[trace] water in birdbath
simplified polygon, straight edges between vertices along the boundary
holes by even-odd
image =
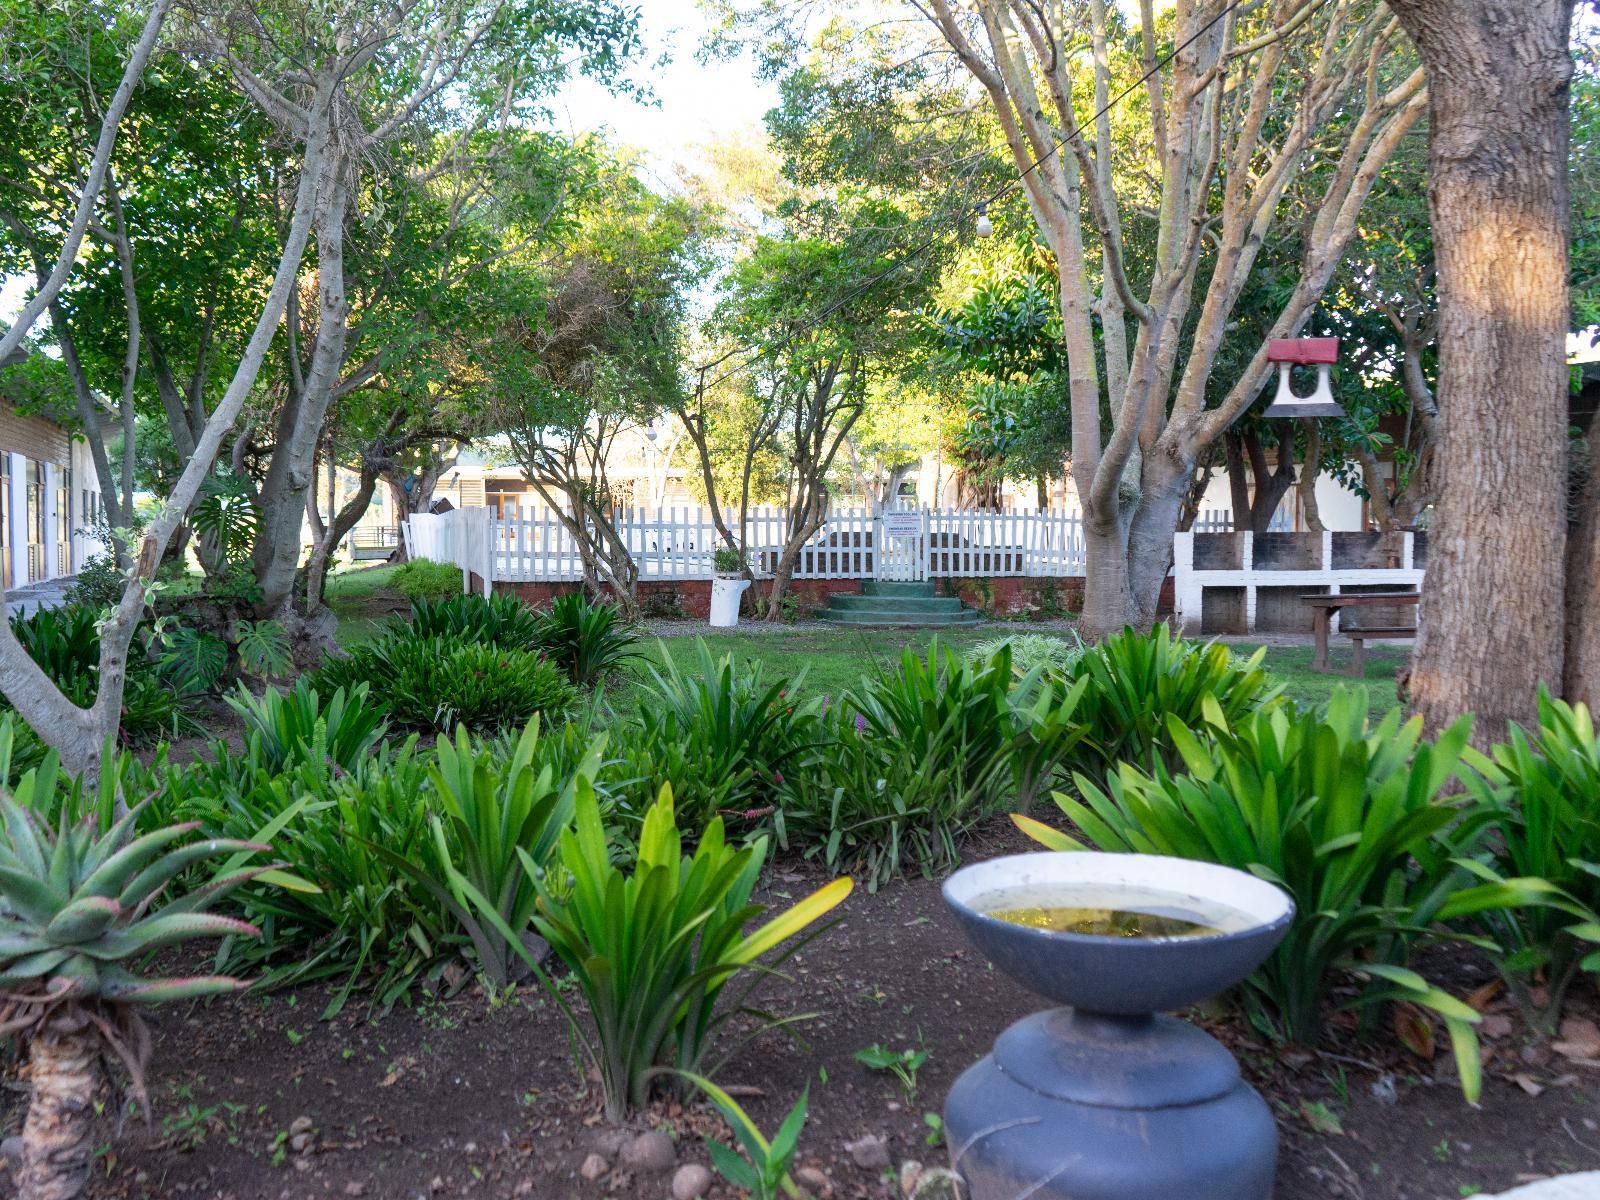
[[[1212,899],[1146,887],[1101,884],[1097,885],[1035,885],[1002,890],[975,899],[972,907],[985,915],[1017,925],[1059,933],[1134,939],[1165,939],[1215,936],[1238,932],[1256,924],[1256,918],[1241,910]]]

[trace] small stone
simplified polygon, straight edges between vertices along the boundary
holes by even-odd
[[[463,1146],[463,1153],[470,1155],[476,1153],[478,1149],[476,1142],[470,1141]]]
[[[580,1175],[586,1180],[592,1182],[604,1176],[609,1170],[609,1165],[606,1159],[599,1154],[591,1153],[585,1159],[580,1169]]]
[[[290,1142],[290,1146],[292,1151],[297,1154],[305,1152],[310,1145],[312,1140],[311,1135],[305,1132],[300,1132],[291,1137]]]
[[[432,1178],[429,1185],[430,1191],[436,1194],[444,1192],[446,1187],[445,1181],[437,1175]]]
[[[547,940],[530,930],[523,933],[520,940],[524,949],[533,960],[542,965],[551,956],[551,950]],[[511,975],[513,982],[520,983],[524,982],[533,976],[533,969],[522,955],[515,955],[511,967]]]
[[[919,1161],[912,1159],[907,1159],[901,1165],[899,1172],[899,1185],[902,1195],[908,1198],[912,1196],[923,1173],[923,1166]]]
[[[313,1165],[309,1159],[305,1158],[297,1158],[293,1160],[294,1169],[301,1172],[308,1172],[313,1169]]]
[[[855,1165],[864,1170],[881,1170],[889,1166],[890,1160],[887,1148],[882,1138],[871,1134],[867,1134],[853,1142],[846,1143],[845,1148]]]
[[[946,1168],[931,1167],[922,1171],[910,1200],[963,1200],[964,1194],[960,1177]]]
[[[308,1133],[314,1128],[313,1121],[307,1116],[301,1116],[294,1119],[291,1123],[288,1131],[291,1136]]]
[[[804,1166],[794,1172],[794,1180],[814,1196],[825,1196],[831,1193],[832,1189],[831,1182],[825,1172],[816,1166]]]
[[[364,1195],[366,1191],[366,1185],[358,1181],[350,1181],[345,1184],[343,1191],[346,1196],[355,1197],[360,1197]]]
[[[672,1180],[671,1191],[674,1200],[696,1200],[708,1191],[712,1182],[711,1173],[706,1167],[697,1163],[689,1163],[678,1168]]]
[[[621,1128],[607,1128],[596,1132],[591,1140],[595,1151],[609,1158],[617,1156],[634,1136],[629,1130]]]
[[[676,1162],[676,1148],[671,1138],[665,1133],[653,1130],[639,1135],[626,1144],[620,1155],[620,1165],[630,1171],[657,1173],[672,1169]]]

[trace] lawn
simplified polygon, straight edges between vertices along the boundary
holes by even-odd
[[[935,639],[963,654],[976,645],[1008,635],[1038,632],[1034,626],[997,623],[959,630],[828,628],[776,629],[762,626],[702,634],[701,638],[716,657],[731,653],[738,662],[760,661],[770,678],[803,676],[803,694],[836,696],[868,674],[892,670],[906,648],[924,654]],[[1343,674],[1312,671],[1313,649],[1309,646],[1269,646],[1265,663],[1290,698],[1303,705],[1324,704],[1335,687],[1356,682]],[[681,667],[690,666],[697,658],[696,637],[676,636],[656,639],[630,674],[611,683],[607,695],[618,711],[632,711],[640,681],[648,680],[648,665],[659,665],[665,652]],[[1364,677],[1375,716],[1380,716],[1399,704],[1393,681],[1408,652],[1406,646],[1377,646],[1369,649]],[[1260,644],[1240,643],[1235,650],[1242,655],[1252,654]],[[1335,649],[1335,666],[1344,666]]]

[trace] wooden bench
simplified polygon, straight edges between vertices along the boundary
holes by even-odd
[[[1406,638],[1413,638],[1417,632],[1415,626],[1407,627],[1369,627],[1340,631],[1352,642],[1352,662],[1350,670],[1351,675],[1359,678],[1364,676],[1364,644],[1367,639]]]
[[[1315,650],[1312,669],[1316,671],[1329,671],[1328,652],[1332,618],[1344,608],[1374,606],[1395,607],[1418,604],[1421,595],[1415,591],[1379,591],[1332,594],[1320,593],[1303,595],[1299,598],[1312,609]],[[1363,642],[1368,637],[1409,637],[1415,634],[1415,627],[1396,628],[1373,628],[1342,631],[1353,637],[1355,652],[1354,674],[1360,675],[1364,669],[1362,660]]]

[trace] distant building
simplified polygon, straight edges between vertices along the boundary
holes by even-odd
[[[88,531],[104,513],[101,494],[86,443],[43,411],[23,412],[0,374],[0,589],[77,574],[85,559],[103,547]],[[26,352],[18,351],[0,367],[16,366],[26,359]]]

